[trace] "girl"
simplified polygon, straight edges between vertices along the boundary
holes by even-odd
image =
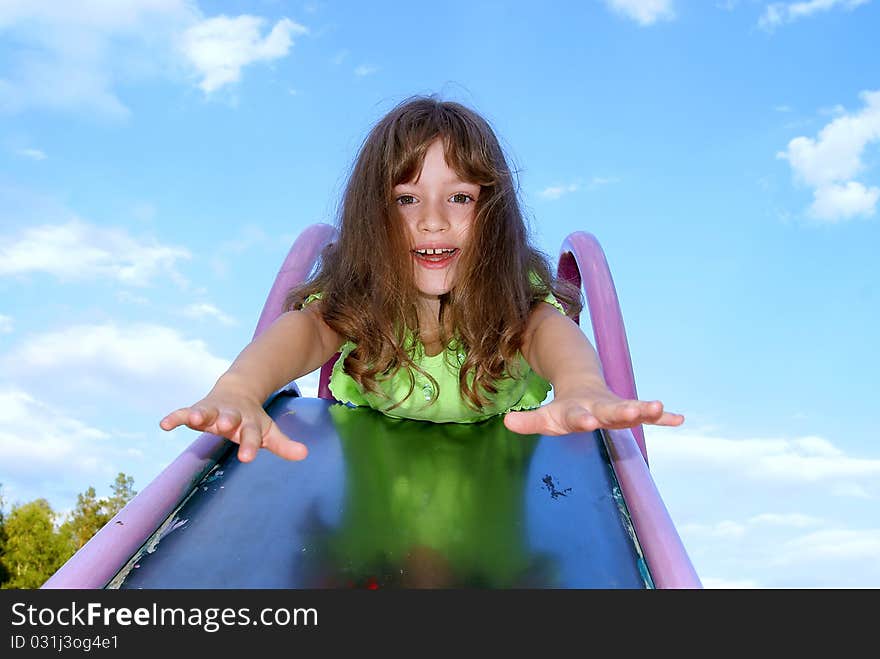
[[[338,353],[329,387],[340,402],[376,408],[388,415],[437,422],[476,422],[504,413],[504,425],[515,433],[552,435],[649,424],[676,426],[684,422],[683,416],[664,411],[661,401],[623,400],[607,388],[595,350],[572,318],[581,310],[580,293],[552,276],[547,257],[530,245],[513,178],[495,134],[486,120],[465,106],[431,97],[414,97],[399,104],[373,127],[361,148],[343,195],[337,241],[324,252],[317,274],[289,294],[285,313],[245,348],[204,399],[168,414],[159,424],[166,431],[181,425],[222,436],[239,444],[238,457],[244,462],[252,461],[261,447],[291,461],[306,458],[307,446],[284,435],[262,407],[269,394],[315,370]],[[552,385],[555,400],[540,407]]]

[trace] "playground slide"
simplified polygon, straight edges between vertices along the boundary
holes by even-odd
[[[251,464],[239,463],[233,443],[205,432],[46,582],[42,588],[99,588],[122,589],[187,588],[693,588],[702,587],[650,475],[642,430],[600,431],[558,437],[524,436],[509,432],[499,417],[475,424],[442,424],[390,418],[371,409],[349,407],[333,400],[327,385],[331,361],[323,367],[317,398],[303,398],[294,382],[271,396],[264,406],[284,432],[307,444],[311,453],[305,462],[287,462],[263,450]],[[617,298],[600,248],[593,237],[580,231],[568,237],[560,254],[559,275],[580,284],[583,276],[597,347],[609,386],[619,394],[636,397]],[[279,315],[285,291],[309,275],[322,249],[335,235],[333,227],[319,223],[303,232],[292,247],[266,301],[255,336]]]

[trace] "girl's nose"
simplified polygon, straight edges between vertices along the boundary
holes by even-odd
[[[449,220],[441,209],[426,203],[424,211],[420,216],[417,225],[418,231],[429,232],[435,232],[447,230],[450,225]]]

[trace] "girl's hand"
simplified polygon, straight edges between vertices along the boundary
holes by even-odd
[[[287,437],[259,404],[241,397],[213,395],[213,393],[192,406],[181,408],[169,414],[160,421],[160,427],[167,431],[184,424],[192,429],[219,435],[239,444],[238,457],[241,462],[252,461],[261,447],[287,460],[302,460],[307,456],[308,450],[306,446]]]
[[[677,426],[685,422],[682,415],[664,411],[662,401],[644,401],[623,399],[609,392],[599,397],[587,398],[574,396],[556,398],[548,404],[535,410],[510,412],[505,415],[504,424],[509,430],[522,434],[560,435],[578,432],[590,432],[599,428],[614,429],[630,428],[643,424]]]

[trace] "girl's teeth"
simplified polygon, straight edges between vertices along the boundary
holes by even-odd
[[[414,253],[420,258],[427,261],[437,263],[450,259],[457,250],[453,248],[454,249],[434,249],[414,250]]]

